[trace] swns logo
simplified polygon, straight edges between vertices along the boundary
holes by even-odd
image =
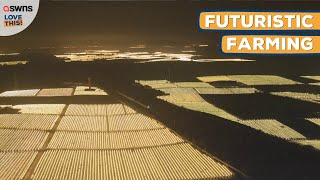
[[[40,0],[0,0],[0,32],[0,36],[9,36],[14,35],[22,31],[31,25],[32,22],[35,18],[37,14],[39,8]]]
[[[8,13],[25,12],[31,12],[33,11],[33,7],[31,6],[3,6],[3,11],[5,12],[4,19],[4,27],[22,26],[23,26],[23,18],[22,14],[10,14]]]
[[[33,6],[3,6],[3,11],[6,12],[32,12],[33,10]]]

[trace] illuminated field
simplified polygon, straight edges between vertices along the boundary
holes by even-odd
[[[14,151],[21,150],[39,150],[42,146],[48,134],[47,132],[43,131],[24,130],[4,129],[0,129],[0,150],[5,151],[11,151],[16,150]]]
[[[110,132],[112,133],[104,132],[56,132],[53,138],[48,147],[51,149],[99,149],[97,150],[106,149],[127,149],[147,147],[161,146],[180,143],[184,141],[171,133],[166,129],[160,129],[158,130],[143,131],[131,132],[132,131],[124,132]]]
[[[58,117],[58,115],[49,115],[29,114],[0,114],[0,128],[15,129],[19,129],[38,130],[49,130],[52,128]]]
[[[35,157],[37,153],[38,152],[31,151],[29,152],[0,152],[0,157],[1,161],[0,166],[0,175],[1,179],[23,179],[24,175],[28,169]]]
[[[29,61],[11,61],[7,62],[0,62],[0,66],[8,65],[12,65],[10,66],[14,65],[23,64],[25,64]]]
[[[36,104],[2,105],[0,106],[10,108],[17,114],[0,114],[0,159],[5,159],[4,163],[0,163],[0,177],[7,179],[50,179],[54,177],[58,179],[177,179],[232,179],[235,175],[228,167],[196,149],[189,143],[174,133],[156,120],[140,113],[130,107],[118,102],[117,104]],[[61,95],[69,96],[73,89],[43,89],[37,96],[46,96],[54,98]],[[108,95],[103,91],[85,91],[83,87],[79,87],[74,90],[83,96],[100,95]]]
[[[271,93],[271,94],[279,96],[292,98],[295,99],[299,99],[299,100],[311,102],[316,103],[320,103],[320,95],[318,94],[301,93],[297,92],[275,92]]]
[[[53,89],[43,89],[36,95],[39,96],[71,96],[73,92],[73,88],[55,88]]]
[[[57,88],[37,89],[21,90],[7,91],[0,94],[0,97],[11,97],[30,96],[42,96],[46,97],[59,96],[65,96],[80,95],[84,96],[89,95],[106,95],[108,94],[104,91],[96,87],[92,87],[90,90],[88,86],[77,86],[74,88]],[[74,94],[73,92],[74,90]]]
[[[217,116],[229,120],[236,121],[240,119],[227,112],[205,101],[199,94],[198,88],[202,88],[211,89],[216,89],[208,83],[198,82],[184,82],[172,83],[168,81],[164,80],[159,80],[157,81],[137,81],[135,82],[145,86],[149,86],[156,89],[168,94],[163,96],[158,96],[158,98],[168,102],[187,109],[203,112]],[[159,86],[159,84],[164,84],[168,86]],[[226,91],[220,90],[224,92]]]
[[[253,94],[258,92],[258,90],[254,88],[216,88],[212,87],[210,88],[195,88],[198,92],[200,94]]]
[[[318,83],[309,83],[309,85],[320,86],[320,82]]]
[[[218,163],[213,163],[209,157],[196,151],[188,144],[182,144],[166,147],[147,148],[132,150],[105,150],[101,151],[89,150],[85,151],[75,150],[69,150],[47,151],[39,163],[34,173],[33,179],[43,179],[54,176],[60,179],[146,179],[229,179],[234,175],[226,167]],[[92,163],[92,161],[101,163]],[[197,165],[193,163],[197,161]]]
[[[230,78],[236,81],[249,85],[288,85],[301,84],[292,80],[277,76],[267,75],[231,75]]]
[[[66,115],[111,115],[122,114],[126,114],[124,107],[122,104],[112,104],[108,105],[94,104],[89,104],[85,105],[79,104],[71,104],[67,110]]]
[[[126,115],[122,115],[110,116],[108,117],[109,125],[109,131],[130,131],[147,130],[165,128],[154,120],[148,117],[141,114],[130,114]]]
[[[22,96],[35,96],[38,92],[41,89],[32,89],[30,90],[24,90],[8,91],[4,92],[0,94],[0,97],[7,97]]]
[[[227,76],[210,76],[198,77],[198,79],[205,82],[224,81],[231,81],[231,80],[240,82],[247,85],[288,85],[301,84],[298,82],[296,82],[292,80],[277,76],[271,75],[229,75]]]
[[[284,139],[288,140],[305,139],[306,139],[304,136],[287,126],[275,120],[269,119],[271,120],[249,120],[239,121],[239,123],[240,123],[255,129],[260,130],[265,133]]]
[[[92,87],[93,90],[88,90],[88,87],[86,86],[77,86],[75,90],[74,95],[106,95],[108,94],[104,91],[96,87]]]
[[[105,131],[107,132],[109,128],[108,125],[108,123],[107,116],[75,116],[73,115],[69,116],[69,115],[63,117],[58,127],[58,130],[73,131]]]
[[[174,84],[178,86],[178,87],[185,88],[204,88],[208,87],[206,88],[212,87],[210,84],[202,82],[178,82]]]
[[[57,58],[61,58],[66,62],[75,62],[84,61],[89,62],[97,60],[102,61],[128,60],[138,61],[136,63],[149,63],[156,62],[183,61],[204,62],[252,62],[256,60],[238,59],[214,59],[216,58],[207,59],[201,58],[199,54],[196,50],[189,50],[190,47],[185,50],[179,51],[177,53],[167,52],[161,52],[147,51],[147,47],[144,45],[142,46],[140,45],[130,47],[131,51],[109,50],[87,50],[80,52],[67,53],[55,55]],[[171,46],[166,48],[172,48]],[[207,47],[206,45],[202,47]],[[203,46],[198,46],[201,47]]]
[[[15,105],[11,107],[12,109],[16,110],[20,113],[25,114],[48,114],[57,115],[61,114],[61,113],[65,106],[64,104],[24,104],[22,105]]]
[[[320,126],[320,118],[308,118],[307,120],[319,126]]]
[[[319,81],[320,81],[320,76],[302,76],[302,77],[314,80]]]
[[[153,60],[160,61],[191,61],[193,57],[197,56],[196,55],[187,53],[174,53],[152,52],[146,52],[142,51],[132,52],[121,52],[118,50],[88,50],[83,52],[77,53],[67,53],[60,55],[56,55],[56,57],[65,59],[66,62],[79,61],[84,61],[105,60],[119,60],[123,59],[134,60],[138,60],[142,62],[145,61],[155,61]],[[145,49],[143,48],[131,48],[134,49]],[[140,47],[142,46],[138,46],[136,47]]]
[[[275,119],[242,119],[232,114],[221,108],[217,107],[214,103],[210,103],[205,100],[202,95],[209,95],[213,96],[217,95],[221,96],[236,95],[245,95],[249,96],[257,93],[261,93],[263,92],[253,87],[262,85],[267,86],[295,85],[302,83],[278,76],[264,75],[227,75],[225,76],[203,76],[197,78],[202,82],[176,82],[174,83],[167,80],[136,80],[135,82],[144,86],[153,88],[153,89],[162,91],[165,95],[158,96],[157,98],[180,107],[195,111],[202,112],[223,118],[249,127],[256,130],[261,131],[266,134],[292,142],[298,142],[298,144],[304,145],[308,144],[319,149],[318,140],[311,140],[299,132]],[[270,94],[278,96],[287,97],[304,101],[316,103],[320,102],[319,95],[313,94],[294,92],[270,92]],[[317,119],[307,119],[315,124],[320,125],[320,121]],[[314,80],[318,76],[312,76]]]
[[[201,80],[199,81],[208,82],[223,81],[232,81],[230,80],[232,79],[227,76],[203,76],[201,77],[197,77],[197,79]]]
[[[320,140],[301,140],[297,141],[294,141],[297,143],[301,145],[307,146],[311,146],[315,148],[316,149],[320,150]]]

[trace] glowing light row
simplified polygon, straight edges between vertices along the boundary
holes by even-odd
[[[97,151],[92,150],[86,151],[72,151],[68,150],[50,151],[45,152],[38,165],[32,178],[35,179],[47,179],[50,177],[56,177],[62,180],[65,179],[102,179],[100,180],[110,179],[114,180],[121,179],[182,179],[230,179],[233,177],[233,173],[225,166],[213,160],[207,156],[193,149],[190,145],[185,143],[183,144],[166,147],[161,147],[133,150],[119,150]]]

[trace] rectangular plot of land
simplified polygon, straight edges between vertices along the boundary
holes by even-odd
[[[121,104],[108,104],[107,107],[107,115],[119,115],[126,114],[125,109],[124,111],[124,106]]]
[[[296,115],[301,116],[310,117],[310,114],[320,111],[317,104],[285,97],[276,96],[264,93],[256,93],[254,94],[245,94],[223,95],[203,95],[204,99],[209,103],[234,115],[240,118],[245,120],[262,119],[277,119],[278,117],[290,114],[292,116]]]
[[[110,143],[111,149],[133,148],[150,147],[167,145],[185,142],[183,140],[171,132],[167,129],[156,129],[158,130],[139,131],[133,132],[129,131],[125,132],[116,132],[110,133]]]
[[[207,87],[213,87],[209,84],[204,82],[178,82],[174,84],[178,86],[178,87],[187,88],[194,88],[201,87],[205,87],[209,88]]]
[[[271,120],[253,120],[239,121],[239,123],[240,123],[255,129],[260,130],[265,133],[274,136],[288,140],[301,139],[307,139],[303,135],[287,126],[275,120],[269,119]]]
[[[320,126],[320,118],[308,118],[307,120],[319,126]]]
[[[107,114],[107,106],[109,105],[103,104],[70,104],[67,109],[66,113],[64,114],[69,115],[88,115],[95,116],[102,115],[106,116]]]
[[[223,94],[252,94],[257,92],[258,91],[254,88],[217,88],[211,87],[213,88],[196,88],[199,94],[218,94],[216,95]]]
[[[320,95],[318,94],[301,93],[297,92],[271,92],[271,94],[284,97],[287,97],[300,100],[305,101],[316,103],[320,104]]]
[[[71,96],[73,92],[73,88],[55,88],[53,89],[44,89],[40,90],[40,92],[36,95],[39,96]]]
[[[21,105],[18,105],[12,106],[13,109],[18,111],[19,113],[28,114],[57,114],[57,115],[61,114],[65,106],[64,104],[25,104]]]
[[[302,77],[314,80],[319,81],[320,81],[320,76],[302,76]]]
[[[108,131],[108,123],[107,116],[64,116],[61,121],[58,127],[58,130],[73,131],[94,131],[92,132],[99,131]]]
[[[320,140],[300,140],[296,141],[293,141],[301,145],[306,145],[314,147],[316,149],[320,150]]]
[[[0,150],[6,151],[23,150],[37,150],[41,148],[48,135],[48,133],[44,131],[23,130],[2,129],[0,129]]]
[[[4,128],[21,129],[40,130],[50,130],[53,126],[59,116],[58,115],[54,115],[26,114],[2,114],[4,115],[0,115],[0,128]]]
[[[196,78],[203,82],[209,82],[224,81],[231,81],[231,79],[229,77],[225,76],[201,76],[203,77],[198,77]]]
[[[179,94],[172,94],[163,96],[159,96],[158,98],[164,100],[168,102],[176,103],[177,102],[203,102],[204,100],[199,94],[191,93],[192,94],[188,93],[181,93]]]
[[[166,175],[162,170],[162,168],[155,158],[151,159],[145,158],[145,155],[154,154],[149,150],[137,150],[133,151],[129,150],[125,150],[97,151],[93,150],[79,151],[60,150],[58,151],[49,151],[45,152],[38,165],[32,178],[33,179],[47,179],[51,177],[56,177],[61,180],[66,179],[108,179],[112,180],[121,179],[168,179]],[[153,160],[151,162],[146,160]],[[58,161],[60,163],[54,163]]]
[[[108,118],[110,129],[110,131],[127,131],[138,130],[142,130],[155,129],[162,128],[164,127],[155,121],[155,120],[141,114],[129,114],[127,115],[123,115],[109,116]]]
[[[26,172],[30,166],[35,157],[37,153],[38,152],[0,152],[0,175],[1,179],[9,179],[7,180],[16,179],[23,179],[24,176]]]
[[[134,82],[145,86],[147,85],[158,84],[162,84],[171,83],[169,81],[165,80],[137,80]]]
[[[28,90],[23,90],[7,91],[0,94],[0,97],[18,97],[23,96],[21,97],[26,96],[35,96],[40,89],[32,89]]]
[[[54,149],[117,149],[130,148],[149,147],[165,145],[183,142],[183,140],[172,133],[166,129],[161,129],[159,130],[140,131],[126,132],[114,132],[110,133],[102,132],[73,132],[59,131],[55,133],[48,147]]]
[[[232,90],[231,92],[230,88],[216,88],[212,87],[210,88],[196,88],[197,92],[200,94],[232,94]]]
[[[96,87],[92,87],[90,90],[88,86],[77,86],[75,90],[74,95],[109,95],[106,92]]]
[[[223,118],[228,120],[235,121],[239,120],[239,118],[221,108],[217,107],[214,105],[204,101],[205,102],[176,102],[172,104],[174,104],[181,107],[192,110],[206,113]]]
[[[109,159],[108,156],[107,151],[95,151],[91,150],[85,151],[84,150],[78,151],[68,151],[70,150],[62,151],[54,151],[50,150],[45,152],[39,162],[31,178],[36,180],[37,179],[51,179],[53,176],[55,179],[64,180],[73,179],[78,180],[83,179],[108,179],[107,163]]]
[[[288,85],[301,84],[298,82],[296,82],[292,80],[278,76],[270,75],[229,75],[231,76],[227,76],[231,79],[242,83],[248,85]]]
[[[258,92],[258,90],[254,88],[230,88],[230,89],[233,95],[234,94],[253,94]]]
[[[320,86],[320,82],[318,83],[309,83],[309,85],[318,86]]]
[[[183,144],[154,148],[154,152],[165,172],[169,175],[174,179],[228,179],[232,177],[233,173],[225,166],[215,161],[206,155],[200,152],[193,148],[190,144],[185,143]]]
[[[178,86],[173,83],[169,82],[167,83],[163,83],[151,84],[147,85],[154,89],[170,88],[175,88]]]
[[[131,150],[84,150],[80,151],[76,150],[54,150],[46,151],[39,162],[31,179],[50,179],[50,177],[57,177],[57,179],[115,179],[173,179],[230,179],[233,177],[233,173],[225,166],[217,162],[206,155],[201,153],[188,144],[182,144],[180,145],[168,146],[156,148],[151,148]]]
[[[74,132],[60,131],[56,131],[54,135],[48,146],[48,148],[57,149],[109,149],[110,145],[109,144],[109,137],[107,132]]]
[[[116,156],[114,157],[121,158],[123,163],[121,164],[124,169],[123,170],[123,176],[126,178],[134,177],[132,178],[137,179],[168,179],[168,177],[163,170],[160,164],[157,160],[152,151],[153,150],[147,149],[138,149],[134,151],[122,150],[124,151],[115,151],[110,153],[111,155],[115,155]],[[110,167],[110,170],[117,167],[117,164],[113,163],[108,163]],[[116,172],[111,175],[116,175]],[[125,170],[126,169],[129,171],[125,172]],[[129,162],[127,163],[124,162]]]
[[[167,94],[177,94],[184,93],[195,94],[199,93],[193,88],[180,88],[176,87],[178,88],[164,88],[158,89]]]
[[[124,106],[126,113],[126,114],[130,114],[137,113],[135,110],[128,106],[124,105]]]

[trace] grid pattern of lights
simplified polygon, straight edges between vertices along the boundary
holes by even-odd
[[[17,129],[36,130],[49,130],[52,128],[58,117],[58,115],[50,115],[30,114],[0,114],[0,128],[13,129]]]
[[[263,120],[259,119],[261,120],[251,120],[239,121],[239,123],[243,124],[257,130],[259,130],[267,134],[278,137],[284,139],[288,140],[307,139],[303,135],[287,126],[276,120],[271,119]]]
[[[36,179],[45,179],[49,177],[59,177],[59,179],[145,179],[147,180],[152,179],[229,179],[233,177],[233,173],[225,166],[219,163],[212,163],[212,159],[204,154],[194,150],[193,147],[186,143],[182,144],[162,147],[135,149],[137,150],[100,150],[102,151],[88,150],[84,151],[78,150],[56,150],[46,151],[35,170],[34,174],[31,178]],[[193,163],[197,161],[197,165]]]

